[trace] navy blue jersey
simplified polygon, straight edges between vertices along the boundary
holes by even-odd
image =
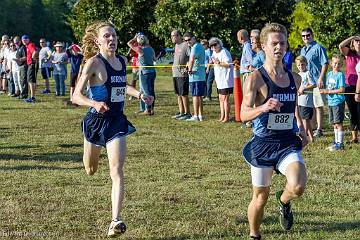
[[[274,111],[270,111],[267,113],[263,113],[253,120],[254,125],[253,130],[254,135],[261,137],[284,137],[294,135],[298,129],[296,123],[295,112],[297,93],[297,88],[295,84],[294,78],[290,72],[286,70],[290,80],[289,86],[284,88],[278,86],[271,80],[263,66],[259,70],[264,81],[268,89],[268,94],[262,104],[266,103],[270,98],[275,98],[285,105],[280,108],[280,112]]]
[[[106,59],[100,54],[96,55],[104,64],[106,68],[107,75],[107,79],[104,85],[98,85],[90,87],[90,98],[97,101],[104,101],[110,109],[103,114],[109,116],[122,115],[124,107],[125,102],[126,88],[127,83],[126,80],[126,65],[124,60],[122,57],[118,57],[119,60],[122,66],[122,70],[119,71],[114,69]],[[90,109],[91,112],[94,112],[95,109]]]

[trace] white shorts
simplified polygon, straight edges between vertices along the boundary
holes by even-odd
[[[325,105],[325,96],[324,94],[320,94],[319,88],[317,87],[313,89],[313,100],[314,106],[315,108],[324,107]]]
[[[274,168],[272,167],[267,167],[263,168],[255,167],[251,165],[251,171],[252,185],[256,187],[266,187],[270,186],[271,182],[272,172],[273,174]],[[281,174],[285,175],[287,167],[292,163],[294,162],[298,162],[305,165],[305,162],[300,153],[301,152],[293,152],[286,156],[283,160],[278,163],[276,167],[279,171]]]

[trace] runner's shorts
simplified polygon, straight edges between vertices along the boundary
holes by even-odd
[[[255,167],[272,167],[277,171],[277,164],[282,160],[289,154],[298,152],[302,150],[302,144],[301,140],[298,136],[294,135],[284,138],[264,138],[254,135],[252,139],[244,146],[243,151],[243,155],[247,163]]]
[[[105,147],[107,143],[114,139],[126,136],[136,131],[135,127],[129,122],[124,114],[113,116],[104,116],[103,114],[88,112],[84,118],[82,124],[82,131],[86,140],[91,143],[97,145],[103,146]]]

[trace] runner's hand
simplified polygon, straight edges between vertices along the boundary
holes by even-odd
[[[280,109],[282,105],[283,107],[283,103],[281,103],[278,99],[274,98],[270,98],[266,103],[262,105],[263,110],[262,110],[263,112],[276,111],[280,112]]]
[[[109,108],[106,104],[105,102],[96,102],[94,108],[95,108],[97,112],[102,114],[109,110]]]
[[[153,103],[154,99],[154,97],[152,96],[148,96],[143,94],[141,97],[141,99],[144,103],[145,101],[145,104],[150,105]]]

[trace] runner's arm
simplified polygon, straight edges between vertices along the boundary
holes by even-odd
[[[72,99],[73,103],[84,106],[92,107],[96,109],[98,113],[103,113],[109,109],[105,102],[98,102],[94,100],[90,99],[84,95],[83,95],[82,91],[85,87],[89,81],[95,81],[96,78],[98,78],[99,72],[99,67],[98,67],[100,64],[97,59],[93,57],[88,60],[84,66],[83,71],[82,69],[81,75],[77,84],[74,91],[73,97]]]
[[[280,111],[280,108],[283,104],[275,98],[271,98],[263,104],[255,107],[256,96],[260,94],[259,90],[261,85],[264,83],[259,71],[254,71],[245,82],[244,91],[244,98],[242,103],[240,117],[243,122],[250,121],[254,119],[263,113],[269,112],[271,110],[276,111]]]

